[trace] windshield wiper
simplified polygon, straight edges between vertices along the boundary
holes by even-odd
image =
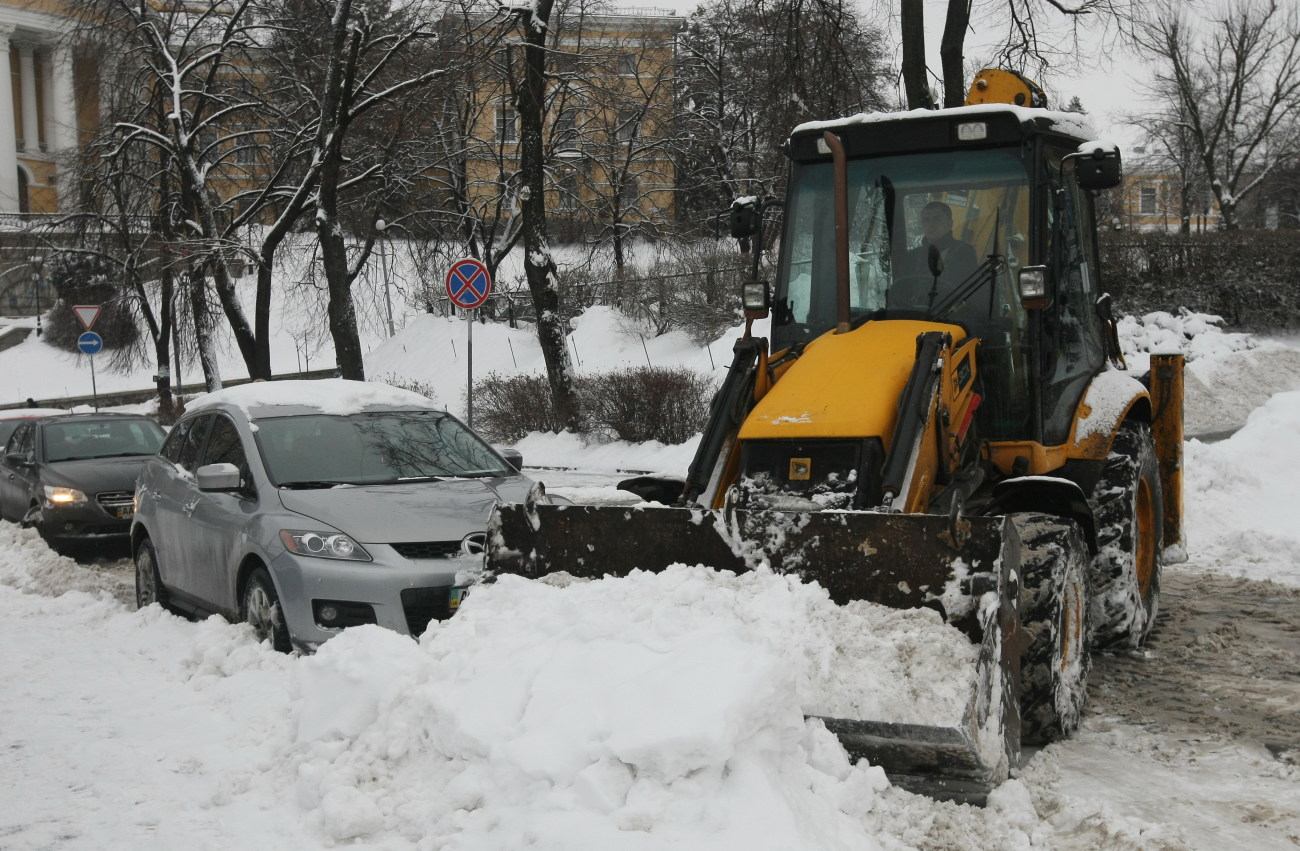
[[[332,480],[301,480],[281,483],[278,487],[290,489],[319,489],[330,488],[338,486],[351,486],[355,483]]]
[[[443,481],[443,477],[432,475],[422,475],[418,476],[407,476],[363,482],[364,485],[390,485],[420,482],[438,482]]]

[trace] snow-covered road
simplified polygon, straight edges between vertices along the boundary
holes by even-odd
[[[463,612],[415,642],[377,628],[352,629],[311,657],[285,656],[255,644],[248,629],[218,620],[191,623],[157,609],[132,610],[128,562],[80,563],[55,555],[30,531],[0,525],[0,849],[357,848],[378,849],[902,849],[1293,849],[1300,845],[1300,523],[1300,389],[1277,389],[1230,439],[1187,445],[1186,511],[1190,561],[1166,568],[1164,607],[1150,645],[1140,654],[1102,655],[1095,662],[1089,711],[1077,736],[1034,753],[984,808],[938,803],[891,787],[879,768],[849,764],[834,738],[800,712],[800,664],[827,651],[810,588],[763,577],[726,587],[686,570],[640,584],[593,587],[584,604],[539,583],[505,582],[470,597]],[[580,501],[614,500],[609,468],[680,469],[666,449],[602,466],[600,454],[536,437],[524,454],[547,463],[591,462],[583,471],[543,473],[553,491]],[[1229,353],[1196,373],[1211,400],[1247,397],[1252,377],[1293,369],[1290,354]],[[1246,421],[1248,412],[1221,407],[1206,419]]]

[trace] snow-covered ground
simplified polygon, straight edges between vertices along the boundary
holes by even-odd
[[[247,848],[490,849],[1154,849],[1293,848],[1300,844],[1300,739],[1270,744],[1224,733],[1211,719],[1190,731],[1126,709],[1118,671],[1155,666],[1180,654],[1178,606],[1198,583],[1237,575],[1275,584],[1255,586],[1300,610],[1300,484],[1300,351],[1219,331],[1198,317],[1153,316],[1123,329],[1131,362],[1175,345],[1189,354],[1189,419],[1200,417],[1208,431],[1245,426],[1224,441],[1187,443],[1186,500],[1189,562],[1166,568],[1167,612],[1147,653],[1097,662],[1093,707],[1077,737],[1037,752],[982,808],[936,802],[892,787],[880,768],[850,763],[835,738],[803,715],[837,650],[820,589],[761,572],[738,579],[691,567],[568,588],[513,578],[474,592],[454,619],[433,626],[418,643],[377,628],[351,629],[312,656],[283,656],[255,644],[248,629],[215,619],[193,624],[154,608],[134,612],[126,563],[81,564],[53,554],[30,532],[0,522],[0,775],[0,847],[7,849]],[[520,445],[530,465],[683,471],[693,447],[585,446],[572,437],[533,434]],[[372,353],[367,367],[432,383],[440,401],[454,405],[456,381],[429,367],[464,324],[422,317]],[[589,314],[579,322],[577,344],[587,364],[645,362],[641,339],[615,334],[608,319]],[[904,651],[885,648],[872,697],[886,704],[927,683],[886,666]],[[582,501],[616,500],[609,478],[555,473],[550,489]],[[645,341],[649,356],[708,368],[708,351],[662,339]],[[475,356],[511,362],[508,346],[475,326]],[[1293,678],[1299,649],[1291,645],[1277,664]],[[918,626],[915,653],[942,647]],[[528,340],[510,337],[516,359]],[[1232,634],[1202,637],[1231,645]]]

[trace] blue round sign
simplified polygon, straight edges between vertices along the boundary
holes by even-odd
[[[103,347],[103,340],[100,335],[92,331],[84,331],[78,338],[77,344],[80,351],[87,355],[94,355],[99,353]]]
[[[492,283],[487,269],[480,261],[470,258],[463,258],[453,263],[448,272],[445,280],[446,290],[451,301],[459,307],[466,310],[478,307],[486,301],[491,290]]]

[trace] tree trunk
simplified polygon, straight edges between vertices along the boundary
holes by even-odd
[[[924,33],[924,0],[901,0],[900,24],[902,45],[902,76],[909,109],[933,108],[933,102],[930,95],[926,72]]]
[[[970,0],[948,0],[945,26],[941,41],[940,56],[944,88],[944,106],[949,108],[963,106],[966,98],[966,88],[964,78],[964,41],[970,18]]]
[[[560,314],[555,262],[549,250],[545,204],[545,172],[543,154],[543,124],[545,104],[545,42],[554,0],[539,0],[530,15],[521,15],[520,24],[524,29],[524,74],[515,91],[521,133],[519,143],[525,272],[536,313],[538,337],[546,365],[554,409],[567,430],[576,430],[579,423],[565,328]]]
[[[340,377],[360,381],[365,381],[363,357],[351,287],[352,278],[349,273],[345,240],[335,218],[329,218],[323,221],[318,218],[318,235],[329,296],[327,309],[330,329],[333,340]]]
[[[191,264],[188,273],[190,288],[190,301],[196,344],[207,390],[211,392],[222,389],[222,383],[219,364],[215,350],[215,344],[211,334],[211,319],[208,313],[205,290],[206,277],[202,273],[202,267],[197,267]]]

